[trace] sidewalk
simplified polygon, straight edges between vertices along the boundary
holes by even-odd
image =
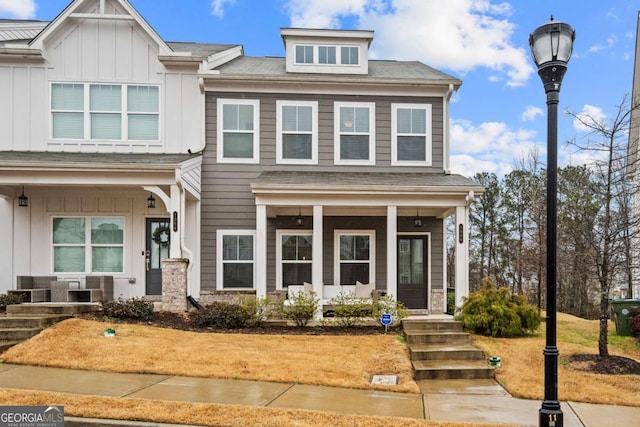
[[[270,383],[239,380],[222,380],[150,374],[122,374],[17,365],[0,364],[0,388],[10,388],[128,398],[137,398],[194,402],[232,404],[278,408],[316,410],[352,414],[404,417],[443,421],[489,423],[528,426],[537,426],[541,402],[513,398],[493,380],[419,381],[422,394],[411,394],[350,389],[294,384]],[[564,427],[616,427],[637,425],[640,418],[640,407],[629,407],[563,402]],[[158,426],[158,423],[133,423],[67,418],[64,425],[73,427],[115,425],[144,426]]]

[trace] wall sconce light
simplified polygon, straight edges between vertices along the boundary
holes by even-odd
[[[414,219],[414,227],[418,228],[422,227],[422,221],[420,217],[419,216],[419,209],[417,209],[416,216]]]
[[[150,208],[155,208],[156,206],[156,201],[152,194],[150,192],[150,196],[147,199],[147,207]]]
[[[295,225],[298,227],[303,227],[304,225],[304,218],[301,214],[301,208],[299,208],[299,213],[297,217],[295,219]]]
[[[25,196],[24,191],[24,185],[22,188],[22,193],[18,198],[18,206],[21,207],[28,207],[29,205],[29,200],[27,196]]]

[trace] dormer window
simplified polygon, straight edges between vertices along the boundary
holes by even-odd
[[[336,46],[318,46],[319,54],[319,64],[336,64]]]
[[[346,65],[358,65],[359,51],[358,47],[350,46],[342,46],[341,49],[341,64]]]
[[[313,53],[315,47],[311,46],[298,45],[296,48],[296,64],[314,64],[314,57]]]
[[[355,66],[359,65],[359,47],[355,46],[338,46],[316,45],[296,45],[295,54],[295,65],[334,65],[338,64],[342,66]]]

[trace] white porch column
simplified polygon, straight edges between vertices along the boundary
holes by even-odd
[[[256,275],[256,296],[260,298],[265,298],[267,295],[267,233],[267,218],[266,205],[258,204],[256,207],[256,257],[255,261]]]
[[[462,298],[469,296],[469,230],[468,226],[469,220],[469,208],[465,205],[456,207],[455,221],[456,225],[455,230],[455,295],[455,303],[456,307],[462,307]]]
[[[172,185],[170,191],[170,197],[168,209],[170,217],[171,236],[170,238],[172,243],[170,246],[170,252],[169,257],[175,259],[182,258],[182,244],[181,246],[183,231],[182,226],[183,222],[181,217],[183,213],[182,205],[182,200],[183,194],[178,185]]]
[[[313,219],[312,252],[312,280],[313,288],[319,298],[323,297],[323,228],[323,206],[313,206]]]
[[[396,300],[398,296],[397,291],[397,213],[397,206],[387,206],[387,269],[386,267],[387,275],[387,280],[386,287],[387,293],[392,295]]]

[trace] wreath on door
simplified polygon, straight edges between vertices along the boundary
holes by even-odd
[[[152,240],[161,247],[165,247],[169,246],[170,229],[168,225],[163,225],[165,226],[160,226],[154,231],[152,236]]]

